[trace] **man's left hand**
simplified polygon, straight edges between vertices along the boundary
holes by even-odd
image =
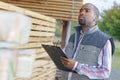
[[[67,68],[72,70],[75,64],[75,61],[74,60],[63,57],[61,57],[62,64]]]

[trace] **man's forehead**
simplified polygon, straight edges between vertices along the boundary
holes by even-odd
[[[93,6],[89,4],[86,4],[82,6],[81,9],[93,9]]]

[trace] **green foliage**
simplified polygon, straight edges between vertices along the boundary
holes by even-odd
[[[101,15],[102,19],[98,21],[98,24],[101,30],[103,30],[103,31],[108,33],[113,36],[115,36],[113,37],[119,40],[120,40],[120,5],[119,5],[115,3],[114,2],[114,6],[110,9],[108,10],[104,10],[102,14]]]
[[[56,29],[55,36],[60,37],[61,37],[62,31],[62,22],[58,21],[57,22],[56,27],[57,25]]]
[[[75,33],[74,32],[74,27],[79,25],[78,24],[77,22],[71,22],[71,34]]]

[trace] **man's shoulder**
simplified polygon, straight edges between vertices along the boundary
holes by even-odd
[[[100,30],[98,30],[98,34],[99,36],[107,38],[111,38],[112,37],[108,34]]]

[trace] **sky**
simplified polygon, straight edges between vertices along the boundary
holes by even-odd
[[[104,9],[108,9],[111,8],[113,5],[114,1],[120,4],[120,0],[83,0],[83,4],[86,3],[91,3],[98,7],[98,8],[100,11],[101,13]]]

